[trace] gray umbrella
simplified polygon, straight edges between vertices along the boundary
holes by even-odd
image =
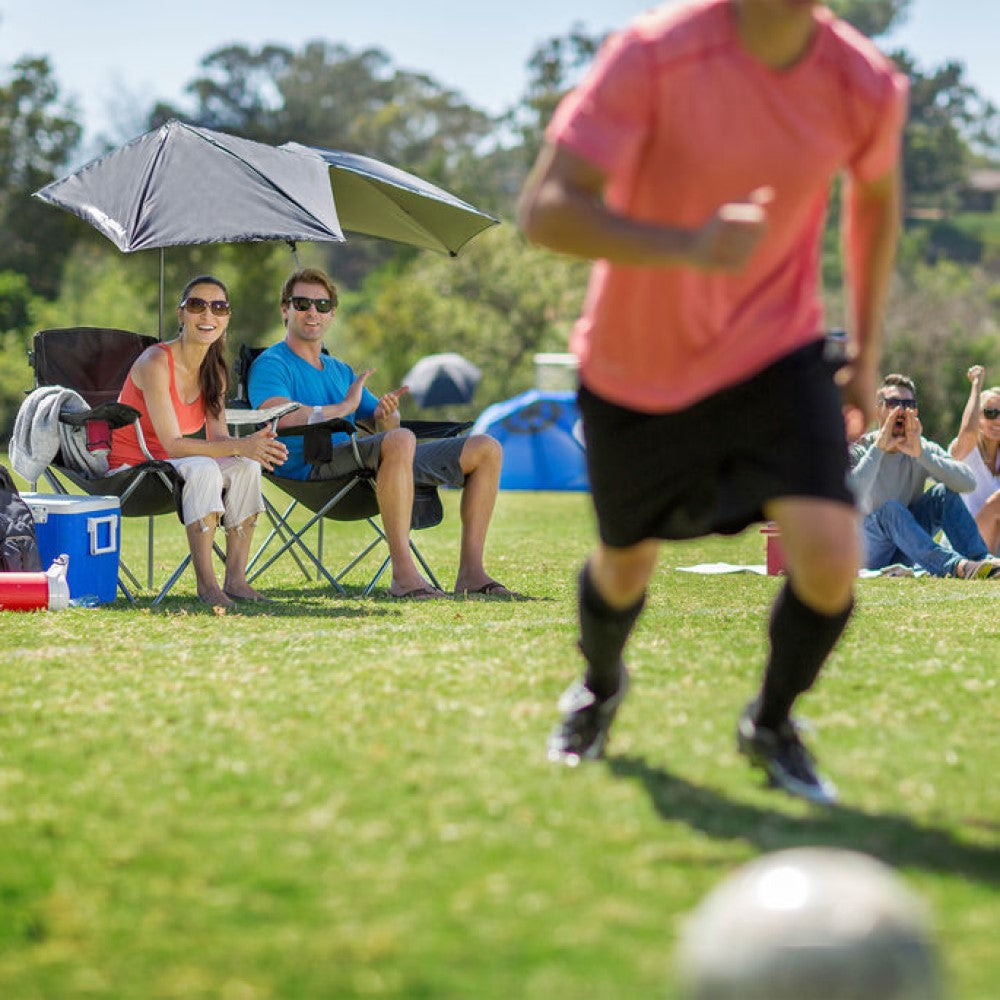
[[[410,394],[421,407],[430,407],[471,402],[474,391],[481,378],[481,372],[479,368],[457,353],[443,353],[426,356],[419,360],[402,380],[408,386]]]
[[[236,242],[287,241],[293,247],[297,240],[345,242],[331,195],[327,171],[315,157],[171,120],[35,192],[35,197],[69,211],[88,222],[124,252],[160,248],[160,335],[163,327],[163,249],[170,246]]]
[[[78,215],[108,237],[123,252],[180,245],[287,240],[345,242],[330,193],[327,173],[310,156],[171,120],[37,191],[35,197]]]
[[[332,189],[341,225],[347,231],[386,239],[455,256],[470,239],[499,221],[444,190],[414,175],[372,158],[353,153],[305,146],[290,141],[280,148],[312,153],[328,165]]]

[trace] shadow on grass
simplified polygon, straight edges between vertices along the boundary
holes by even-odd
[[[378,607],[311,588],[293,590],[285,589],[265,602],[239,602],[233,608],[217,609],[201,604],[194,595],[168,596],[157,606],[152,606],[151,600],[138,597],[134,606],[120,599],[112,604],[101,605],[98,610],[105,612],[147,612],[166,616],[182,614],[212,616],[237,616],[268,618],[361,618],[385,615],[388,607]]]
[[[614,776],[642,782],[661,818],[682,822],[712,837],[747,840],[766,852],[797,846],[834,846],[866,852],[895,867],[914,867],[956,874],[988,884],[1000,883],[1000,850],[961,843],[948,830],[921,825],[902,815],[868,813],[842,805],[797,817],[731,800],[712,790],[695,785],[659,767],[651,766],[642,757],[610,757],[607,762]]]
[[[241,602],[225,613],[250,616],[298,618],[322,617],[333,618],[357,618],[383,616],[390,612],[401,612],[416,605],[439,607],[450,604],[479,604],[506,605],[554,601],[552,597],[521,596],[514,598],[496,595],[447,595],[443,598],[429,601],[404,600],[393,597],[386,591],[378,591],[365,597],[361,587],[347,587],[347,594],[339,595],[330,589],[313,585],[299,588],[286,588],[270,593],[263,587],[260,592],[269,597],[268,603]],[[214,609],[200,603],[192,593],[176,596],[170,594],[159,605],[152,607],[152,598],[137,596],[135,605],[120,598],[112,603],[99,605],[101,612],[123,612],[148,611],[161,614],[175,614],[179,613],[211,615],[217,613]]]

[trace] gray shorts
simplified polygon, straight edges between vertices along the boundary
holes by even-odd
[[[460,457],[466,438],[447,438],[443,439],[418,440],[413,465],[415,485],[432,487],[445,486],[460,488],[464,487],[465,477],[460,464]],[[334,446],[331,460],[313,467],[310,472],[309,480],[342,478],[357,471],[357,463],[350,441]],[[379,463],[381,444],[385,431],[367,436],[359,436],[356,441],[363,467],[377,473]]]

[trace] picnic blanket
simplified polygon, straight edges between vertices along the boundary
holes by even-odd
[[[706,575],[714,575],[740,573],[749,573],[759,575],[767,575],[766,564],[752,564],[746,565],[721,562],[676,567],[678,571]],[[902,564],[894,564],[880,569],[870,569],[862,568],[858,573],[859,578],[891,577],[918,577],[927,575],[927,571]]]

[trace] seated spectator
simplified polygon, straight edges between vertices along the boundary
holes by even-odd
[[[284,339],[261,353],[251,368],[247,386],[251,404],[264,409],[294,400],[301,408],[281,419],[279,428],[336,418],[372,420],[378,433],[357,440],[363,464],[376,473],[375,488],[392,566],[391,597],[422,600],[445,597],[420,574],[412,556],[409,539],[415,484],[461,488],[462,535],[455,587],[456,594],[518,597],[486,573],[483,563],[484,545],[498,490],[502,453],[499,442],[485,435],[418,442],[411,431],[400,426],[399,399],[406,386],[375,396],[364,386],[374,370],[355,373],[345,362],[322,352],[324,337],[335,315],[338,302],[337,291],[329,277],[319,269],[309,268],[294,272],[284,283],[279,302],[286,331]],[[288,438],[289,456],[278,472],[283,476],[305,480],[337,478],[356,469],[354,453],[346,433],[334,433],[332,459],[315,467],[305,461],[302,436]]]
[[[976,523],[959,494],[973,491],[976,480],[965,464],[953,458],[940,446],[922,437],[913,381],[904,375],[894,374],[886,376],[876,395],[877,429],[860,438],[852,447],[849,480],[863,516],[862,531],[866,566],[872,570],[903,562],[939,577],[952,576],[965,579],[1000,578],[1000,561],[991,558]],[[933,537],[940,530],[946,536],[938,542]],[[936,483],[925,491],[928,480]]]
[[[193,278],[183,290],[178,308],[179,332],[177,338],[150,346],[134,361],[118,399],[140,411],[140,424],[147,449],[154,459],[170,461],[183,479],[182,509],[200,602],[216,607],[265,600],[248,584],[245,574],[256,516],[264,509],[261,494],[261,467],[272,469],[286,459],[288,450],[269,427],[243,438],[230,437],[225,421],[224,402],[228,378],[223,346],[231,312],[226,286],[210,275]],[[113,432],[109,464],[111,471],[147,461],[133,424]],[[213,541],[220,514],[226,534],[225,580],[220,588],[212,562]],[[204,429],[204,440],[189,436]]]
[[[949,451],[952,456],[965,462],[973,474],[976,484],[972,491],[961,495],[992,555],[1000,555],[1000,385],[983,390],[986,369],[978,365],[969,368],[967,374],[971,383],[970,395],[965,409],[959,434],[950,444]]]

